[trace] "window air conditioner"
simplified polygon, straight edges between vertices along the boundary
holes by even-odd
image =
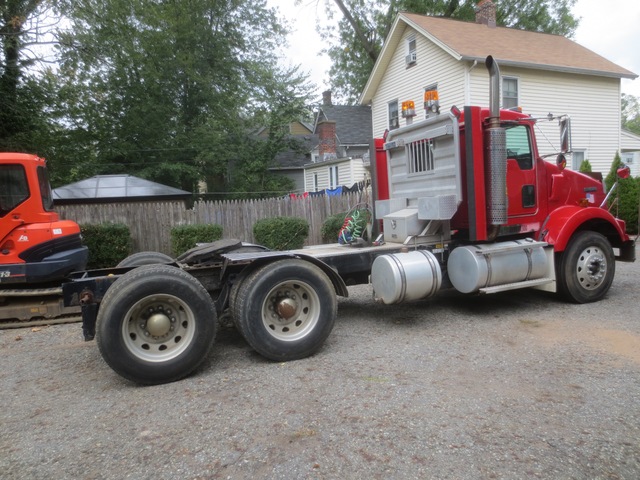
[[[416,51],[411,51],[406,57],[406,64],[409,65],[416,63],[417,58],[417,54]]]

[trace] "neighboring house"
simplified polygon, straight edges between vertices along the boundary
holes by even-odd
[[[269,171],[287,176],[295,182],[295,193],[332,191],[340,187],[351,187],[355,184],[363,184],[370,179],[369,166],[369,150],[371,139],[371,109],[367,106],[345,106],[333,105],[330,91],[324,91],[323,102],[316,113],[313,125],[308,125],[303,122],[293,122],[290,126],[290,134],[292,138],[299,141],[302,147],[301,151],[290,150],[279,153],[275,159],[275,164]]]
[[[313,133],[313,126],[303,122],[293,122],[290,126],[290,135],[293,140],[299,144],[299,148],[284,151],[277,154],[274,160],[274,167],[269,168],[270,171],[277,173],[291,179],[294,183],[296,192],[300,193],[305,191],[305,180],[304,165],[311,161],[311,151],[318,145],[318,136]]]
[[[524,112],[536,117],[545,117],[549,114],[568,114],[572,117],[573,151],[571,167],[577,169],[583,159],[589,159],[594,171],[608,172],[616,152],[621,150],[621,78],[634,79],[636,75],[570,40],[560,36],[495,26],[495,5],[489,0],[479,2],[476,23],[404,13],[398,15],[387,38],[360,100],[361,105],[372,105],[373,137],[382,137],[383,132],[423,118],[427,115],[424,105],[438,99],[441,113],[447,113],[452,106],[475,105],[489,106],[489,77],[483,61],[490,54],[497,60],[501,71],[501,104],[503,108],[522,106]],[[557,122],[539,121],[538,147],[542,155],[558,151],[559,135]],[[402,117],[402,101],[414,100],[416,117]]]
[[[632,177],[640,176],[640,136],[629,131],[623,129],[621,137],[621,148],[620,152],[621,160],[630,167]]]
[[[313,126],[303,121],[294,121],[289,126],[289,133],[290,139],[299,144],[299,148],[286,150],[277,154],[274,160],[274,164],[268,171],[279,174],[291,179],[294,183],[296,192],[304,192],[305,185],[304,174],[304,164],[311,162],[311,151],[317,146],[318,140],[318,136],[313,134]],[[258,134],[258,136],[267,138],[268,134],[268,129],[263,129]]]
[[[311,151],[311,163],[305,164],[305,192],[315,192],[323,190],[334,190],[338,187],[344,186],[349,187],[370,179],[369,169],[370,163],[370,155],[369,150],[372,138],[371,115],[371,110],[369,106],[351,106],[333,105],[330,91],[325,91],[323,95],[323,102],[316,115],[314,127],[314,132],[318,137],[317,147]]]
[[[152,201],[184,201],[191,198],[192,194],[186,191],[157,183],[133,176],[124,174],[115,175],[99,175],[77,182],[53,189],[53,198],[56,205],[106,203]]]

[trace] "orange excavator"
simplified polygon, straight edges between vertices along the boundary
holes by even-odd
[[[85,270],[88,256],[88,248],[82,245],[79,224],[69,220],[61,220],[53,208],[52,194],[45,160],[35,155],[19,153],[0,153],[0,321],[13,320],[27,321],[42,318],[53,318],[65,313],[59,298],[60,284],[71,272]]]

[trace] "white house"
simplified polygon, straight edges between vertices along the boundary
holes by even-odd
[[[635,177],[640,175],[640,135],[637,135],[629,131],[623,129],[621,137],[621,148],[620,152],[621,160],[630,167],[631,175]]]
[[[569,114],[572,119],[573,151],[571,167],[577,169],[583,159],[589,159],[594,171],[607,173],[616,152],[621,150],[622,139],[621,122],[621,78],[634,79],[638,76],[564,37],[495,26],[495,7],[490,0],[482,0],[478,6],[476,23],[405,13],[400,13],[393,25],[360,99],[361,105],[372,105],[373,137],[381,137],[385,130],[404,125],[410,119],[402,117],[402,102],[413,100],[418,120],[428,114],[423,105],[437,92],[441,111],[446,112],[454,105],[489,105],[489,77],[483,62],[491,54],[501,67],[502,108],[521,106],[524,112],[542,118],[550,114]],[[539,151],[543,155],[558,151],[559,136],[557,122],[539,121],[537,134]]]

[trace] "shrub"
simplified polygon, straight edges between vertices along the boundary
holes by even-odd
[[[220,225],[212,224],[199,224],[195,225],[184,225],[175,227],[171,229],[171,244],[173,255],[177,257],[188,250],[195,247],[197,243],[208,243],[213,242],[222,238],[223,229]]]
[[[322,241],[326,243],[336,243],[338,240],[338,235],[344,223],[345,217],[347,212],[343,212],[341,213],[335,214],[328,217],[323,223],[321,230]]]
[[[617,171],[623,164],[617,152],[609,173],[605,179],[605,184],[608,192],[611,188],[617,179],[618,185],[617,190],[609,201],[610,209],[612,213],[625,221],[628,233],[638,233],[638,216],[640,188],[640,177],[621,179],[617,178]],[[612,204],[617,200],[617,205]]]
[[[584,159],[581,163],[579,167],[579,172],[584,173],[588,173],[592,172],[592,167],[588,159]]]
[[[616,152],[615,156],[613,161],[609,172],[605,178],[605,184],[607,193],[611,188],[618,178],[617,175],[617,171],[623,164],[618,152]]]
[[[309,234],[309,223],[304,219],[293,217],[275,217],[258,221],[254,224],[253,231],[254,237],[257,243],[274,250],[281,250],[298,249],[302,247]]]
[[[84,244],[89,248],[89,256],[87,268],[91,269],[108,268],[116,266],[118,263],[129,255],[131,251],[131,244],[130,231],[127,225],[120,224],[107,223],[95,225],[85,224],[80,226]]]

